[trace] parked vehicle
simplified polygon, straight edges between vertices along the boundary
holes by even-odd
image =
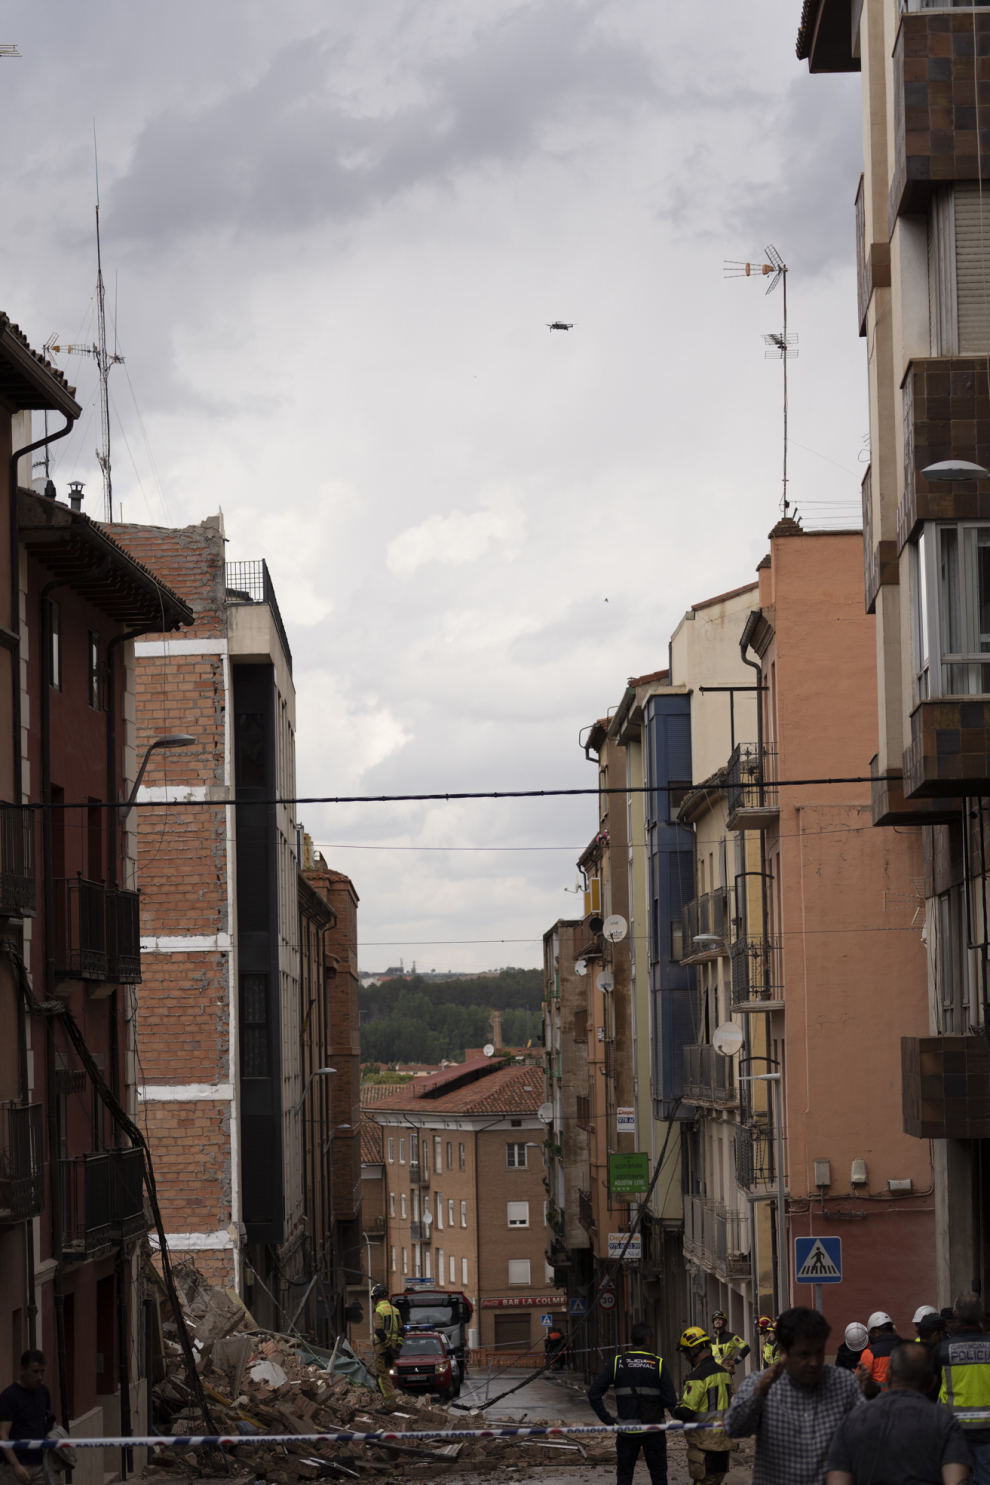
[[[460,1381],[465,1378],[469,1350],[468,1339],[468,1327],[473,1311],[473,1304],[462,1291],[449,1291],[407,1287],[405,1292],[391,1295],[391,1301],[399,1310],[407,1336],[422,1331],[439,1332],[443,1334],[456,1358]]]
[[[444,1335],[439,1332],[422,1332],[407,1335],[401,1352],[390,1371],[397,1387],[408,1392],[426,1392],[438,1394],[442,1402],[448,1403],[460,1394],[460,1380],[456,1359]]]

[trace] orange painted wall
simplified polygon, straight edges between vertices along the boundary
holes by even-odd
[[[767,834],[768,870],[773,873],[771,931],[782,935],[786,1010],[772,1017],[772,1036],[784,1045],[790,1263],[795,1235],[841,1235],[846,1280],[824,1289],[825,1312],[836,1331],[877,1309],[888,1310],[903,1335],[912,1335],[911,1316],[921,1302],[935,1303],[934,1213],[929,1145],[902,1133],[900,1037],[928,1033],[927,965],[912,879],[922,877],[921,831],[872,827],[869,783],[782,787],[778,830]],[[771,568],[761,574],[775,636],[764,658],[768,738],[777,746],[780,780],[865,776],[878,745],[875,620],[864,612],[862,535],[850,533],[776,535],[771,542]],[[814,1160],[831,1161],[831,1185],[823,1200],[814,1184]],[[867,1161],[868,1185],[853,1189],[849,1177],[854,1157]],[[792,1303],[812,1303],[811,1286],[792,1284]],[[913,1181],[908,1195],[888,1193],[888,1178]]]

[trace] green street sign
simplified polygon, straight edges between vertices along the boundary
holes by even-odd
[[[645,1152],[624,1154],[609,1154],[609,1189],[611,1194],[620,1195],[646,1192],[649,1186],[649,1155]]]

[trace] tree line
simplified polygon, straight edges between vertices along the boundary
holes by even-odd
[[[541,1037],[543,978],[541,970],[508,969],[490,978],[430,982],[418,976],[360,989],[362,1061],[438,1063],[441,1059],[462,1060],[466,1048],[483,1046],[490,1038],[490,1011],[501,1011],[502,1041],[505,1046],[522,1046]]]

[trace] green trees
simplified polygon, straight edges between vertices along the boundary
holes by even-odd
[[[502,1012],[502,1042],[508,1046],[520,1046],[540,1036],[542,1023],[541,1008],[543,978],[540,970],[508,969],[493,977],[432,983],[418,976],[360,990],[362,1061],[437,1063],[444,1058],[460,1061],[467,1047],[482,1047],[490,1038],[490,1011]]]

